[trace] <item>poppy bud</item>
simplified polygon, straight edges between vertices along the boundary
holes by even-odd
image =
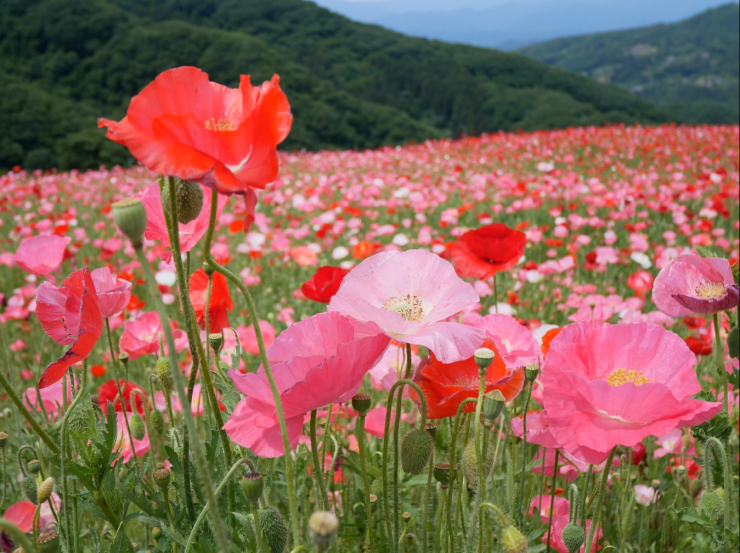
[[[146,211],[139,198],[126,198],[112,204],[112,212],[115,223],[121,232],[131,241],[134,246],[140,245],[147,225],[147,218]]]
[[[503,553],[527,553],[528,549],[527,541],[524,535],[513,525],[509,525],[504,528],[501,533],[501,542]]]
[[[208,335],[208,340],[211,347],[217,355],[221,350],[224,340],[223,335],[219,333],[212,333]]]
[[[413,429],[403,436],[401,447],[401,460],[403,469],[405,472],[413,475],[420,474],[430,460],[433,449],[433,444],[429,434],[421,430]]]
[[[38,504],[38,491],[36,482],[34,477],[29,475],[29,476],[24,477],[21,483],[21,488],[25,497],[32,503],[36,505]]]
[[[440,483],[443,488],[447,488],[449,484],[450,463],[446,462],[434,464],[433,475],[435,479]]]
[[[436,425],[431,423],[427,423],[425,426],[425,430],[429,435],[431,439],[433,444],[436,442],[437,434],[437,427]]]
[[[153,527],[155,528],[152,528],[152,537],[155,541],[159,539],[161,536],[162,535],[161,528],[157,527]]]
[[[215,272],[215,270],[211,265],[207,263],[203,263],[203,267],[202,267],[204,272],[208,277],[212,276]]]
[[[173,390],[174,386],[170,366],[170,362],[168,357],[161,357],[157,360],[156,367],[156,374],[160,384],[165,392],[169,392]]]
[[[39,505],[48,500],[52,494],[54,483],[53,479],[50,477],[45,479],[38,488],[37,496]]]
[[[539,373],[540,367],[536,364],[529,364],[525,366],[525,376],[528,382],[533,383],[537,378]]]
[[[687,470],[685,466],[683,465],[678,465],[674,467],[673,472],[677,477],[681,477],[685,476]]]
[[[37,549],[38,553],[56,553],[59,549],[59,540],[57,532],[53,530],[51,530],[41,534],[36,540]]]
[[[165,490],[169,487],[170,482],[171,478],[171,473],[167,468],[162,468],[157,470],[153,473],[153,477],[155,482],[160,489]]]
[[[5,449],[7,442],[8,437],[7,433],[3,432],[0,432],[0,450]]]
[[[321,551],[325,551],[338,531],[339,525],[339,520],[333,513],[326,511],[319,511],[314,513],[309,517],[308,526],[309,534],[314,545]]]
[[[494,390],[485,395],[483,403],[483,412],[486,423],[490,425],[498,417],[502,410],[506,400],[500,390]]]
[[[129,420],[129,426],[133,439],[138,441],[143,440],[146,434],[146,429],[144,421],[142,417],[138,413],[134,412],[131,416]]]
[[[281,515],[274,507],[269,506],[258,511],[258,516],[259,524],[267,541],[270,553],[283,553],[287,544],[289,531],[287,526]]]
[[[264,486],[264,480],[261,474],[256,472],[249,473],[244,476],[240,483],[243,493],[251,504],[256,504],[262,495]]]
[[[118,356],[117,356],[119,361],[125,366],[127,366],[129,359],[129,354],[126,352],[119,352]]]
[[[730,331],[727,337],[727,341],[729,353],[730,357],[736,359],[740,356],[740,329],[737,325],[730,330]]]
[[[487,348],[478,348],[474,353],[474,361],[481,371],[483,371],[489,367],[492,363],[494,358],[494,353],[491,349]]]
[[[360,416],[365,416],[369,410],[372,404],[371,398],[368,394],[364,393],[357,393],[352,399],[352,406],[355,410],[359,412]]]
[[[179,179],[175,179],[175,191],[178,222],[182,224],[186,224],[196,219],[199,215],[202,209],[204,197],[203,192],[199,185],[196,183]],[[166,184],[162,189],[161,199],[163,208],[166,213],[171,215],[171,210],[170,187]]]
[[[150,425],[154,435],[156,436],[160,436],[164,433],[165,425],[164,418],[162,412],[157,409],[153,409],[150,414]]]
[[[475,441],[470,441],[467,445],[463,452],[462,459],[462,467],[463,473],[468,483],[468,487],[472,489],[477,489],[479,480],[478,467]],[[484,455],[483,464],[484,474],[487,478],[491,471],[493,463],[493,454],[491,442],[489,443],[487,450]]]
[[[581,547],[585,541],[586,537],[582,527],[576,524],[570,523],[562,530],[562,539],[568,550],[568,553],[574,553],[580,550]]]
[[[720,497],[719,491],[721,491],[723,496],[725,491],[718,487],[715,491],[707,490],[702,495],[699,502],[699,510],[711,520],[719,524],[724,514],[724,502],[723,497]]]

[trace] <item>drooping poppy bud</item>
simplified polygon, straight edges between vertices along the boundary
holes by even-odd
[[[401,447],[401,459],[403,470],[407,473],[414,475],[420,474],[430,460],[433,449],[433,444],[429,434],[421,430],[413,429],[403,436]]]

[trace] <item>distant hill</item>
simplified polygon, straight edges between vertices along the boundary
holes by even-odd
[[[549,128],[617,122],[660,123],[671,119],[667,113],[618,88],[547,66],[522,55],[408,37],[373,26],[356,23],[303,0],[3,0],[0,4],[0,169],[19,164],[29,168],[85,168],[131,161],[124,149],[104,139],[104,132],[96,128],[97,116],[123,117],[128,101],[164,69],[182,65],[199,65],[215,81],[236,87],[239,74],[250,74],[257,83],[278,72],[295,114],[294,128],[284,146],[289,149],[366,148],[446,136],[502,130]]]
[[[738,122],[740,55],[740,8],[734,3],[709,10],[679,23],[644,28],[559,39],[521,48],[519,52],[555,67],[586,75],[602,83],[614,84],[663,107],[679,119],[689,122],[727,123]]]

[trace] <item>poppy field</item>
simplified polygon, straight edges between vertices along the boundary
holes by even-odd
[[[217,86],[192,67],[166,71],[136,97],[123,121],[100,120],[111,139],[126,146],[140,164],[83,172],[26,172],[18,168],[0,177],[0,362],[1,546],[3,551],[128,552],[504,552],[723,552],[738,551],[738,224],[740,132],[738,126],[608,126],[466,137],[364,151],[276,152],[293,120],[277,79],[254,88],[244,76],[238,90]],[[190,92],[204,86],[214,98],[196,104]],[[173,89],[183,92],[169,104],[156,94]]]

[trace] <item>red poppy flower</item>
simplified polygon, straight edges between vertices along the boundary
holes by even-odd
[[[643,270],[639,270],[627,277],[627,286],[637,292],[639,296],[644,296],[644,293],[652,289],[654,281],[653,275],[647,271]]]
[[[473,357],[462,361],[446,364],[441,363],[431,352],[421,363],[414,374],[413,381],[419,385],[426,400],[428,419],[438,419],[455,416],[460,403],[466,398],[477,398],[480,384],[479,370]],[[524,382],[524,371],[520,368],[509,372],[491,339],[486,338],[482,347],[486,347],[496,352],[493,363],[487,368],[485,393],[499,389],[507,401],[514,398],[521,392]],[[476,403],[469,403],[463,408],[463,412],[474,412]],[[409,395],[415,402],[420,403],[418,395],[412,388]]]
[[[710,335],[697,337],[693,336],[686,337],[684,341],[692,352],[696,355],[710,355],[713,350],[712,339]]]
[[[511,269],[519,260],[523,254],[526,241],[525,234],[499,223],[495,223],[466,233],[461,236],[458,242],[453,245],[451,251],[451,257],[459,275],[464,278],[471,277],[483,280],[490,278],[499,271]]]
[[[328,303],[338,290],[344,277],[349,271],[338,267],[328,266],[324,266],[319,268],[313,276],[305,283],[301,286],[301,291],[306,298],[317,302]]]
[[[641,442],[633,446],[632,455],[632,464],[636,466],[640,464],[640,463],[645,457],[647,452],[646,448]]]
[[[103,322],[96,291],[89,268],[85,267],[72,273],[64,280],[61,289],[46,281],[39,286],[36,296],[36,314],[45,332],[56,342],[62,345],[72,344],[71,348],[58,360],[47,366],[38,383],[39,388],[43,389],[61,380],[71,366],[87,358],[97,342],[102,333]]]
[[[196,182],[225,194],[249,195],[254,188],[260,189],[277,178],[278,166],[276,147],[289,133],[292,123],[292,116],[287,98],[280,88],[278,75],[259,87],[252,87],[249,76],[241,75],[239,89],[232,89],[209,81],[208,75],[196,67],[180,67],[165,71],[131,100],[126,116],[119,122],[106,119],[99,120],[99,127],[107,127],[107,137],[128,148],[133,157],[154,172]]]
[[[115,411],[122,412],[121,399],[118,393],[118,386],[115,380],[109,380],[101,385],[98,390],[98,401],[102,411],[107,414],[107,408],[108,402],[113,404]],[[119,379],[119,383],[121,388],[121,394],[123,398],[126,411],[131,411],[131,395],[134,390],[140,390],[144,395],[144,399],[146,399],[146,395],[141,387],[124,379]],[[140,415],[144,415],[144,405],[141,398],[137,393],[136,400],[136,408]]]
[[[209,333],[219,333],[230,326],[227,311],[233,310],[233,304],[225,277],[220,273],[214,272],[212,276],[212,282],[209,300],[208,315]],[[205,329],[205,300],[208,284],[208,277],[202,268],[190,275],[189,290],[190,299],[197,317],[198,323],[201,329]]]

